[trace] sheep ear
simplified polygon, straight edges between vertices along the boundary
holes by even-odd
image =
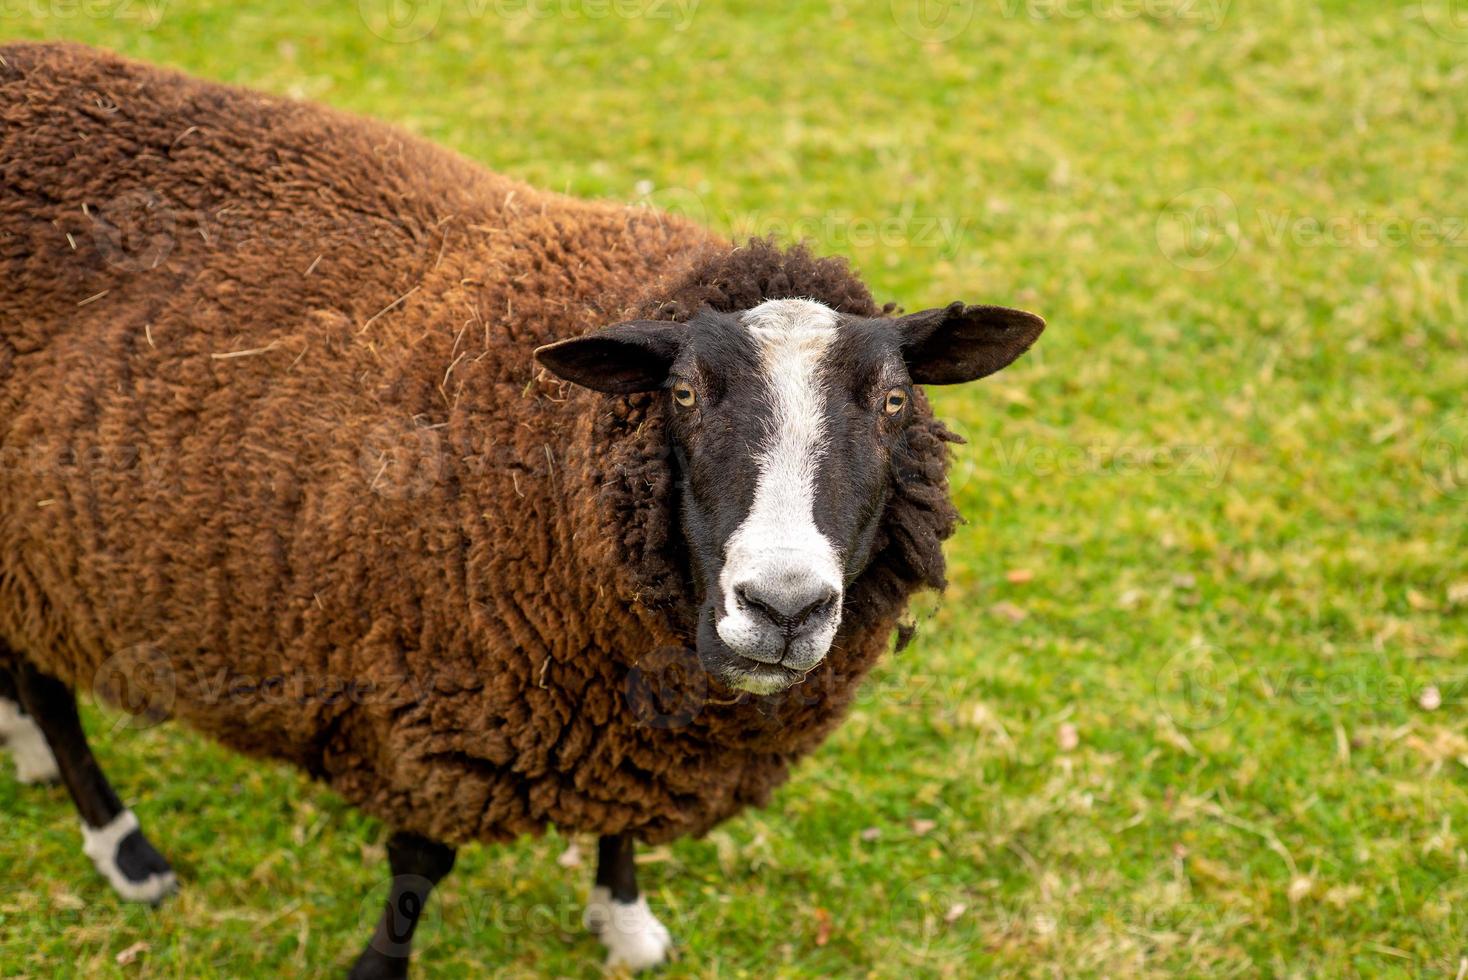
[[[659,389],[666,383],[671,367],[681,348],[681,337],[686,328],[681,324],[658,321],[631,321],[612,326],[580,337],[568,339],[540,347],[534,353],[535,360],[543,368],[563,380],[597,391],[615,394],[628,394]]]
[[[969,306],[957,301],[947,307],[919,312],[894,320],[902,334],[902,351],[912,381],[923,384],[951,384],[967,382],[995,373],[1010,364],[1033,344],[1045,327],[1044,319],[1031,313],[996,306]]]

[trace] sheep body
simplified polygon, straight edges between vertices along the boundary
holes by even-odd
[[[780,296],[808,295],[855,314],[880,312],[845,265],[757,242],[741,249],[670,215],[539,192],[376,122],[187,78],[72,45],[0,47],[0,283],[0,639],[64,682],[177,718],[243,752],[290,761],[390,825],[449,843],[503,839],[547,826],[660,840],[705,829],[768,793],[830,730],[889,639],[911,591],[943,582],[940,543],[956,521],[944,482],[946,432],[921,405],[872,566],[849,591],[842,629],[825,664],[784,696],[756,699],[708,682],[685,647],[693,599],[682,573],[661,404],[648,396],[609,399],[536,376],[529,353],[538,345],[637,315],[682,320],[704,303],[732,310]]]

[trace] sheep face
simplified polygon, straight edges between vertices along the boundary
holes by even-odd
[[[700,601],[697,647],[701,664],[724,685],[758,694],[774,694],[797,683],[826,656],[840,622],[845,588],[866,569],[894,477],[889,463],[913,416],[913,384],[954,384],[985,376],[1009,364],[1035,341],[1045,324],[1033,314],[996,307],[951,306],[897,318],[855,318],[809,300],[778,299],[735,314],[703,310],[686,323],[633,321],[539,349],[535,357],[544,368],[566,380],[609,394],[664,390],[670,402],[670,436],[679,471],[681,524]]]

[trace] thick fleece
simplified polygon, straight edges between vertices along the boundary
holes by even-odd
[[[680,550],[673,471],[660,398],[599,396],[539,375],[530,358],[535,346],[640,315],[683,321],[705,303],[729,311],[779,297],[808,296],[855,314],[882,312],[845,264],[757,241],[741,249],[670,215],[539,192],[376,122],[176,75],[79,46],[0,46],[0,639],[48,672],[153,716],[174,716],[243,752],[290,760],[387,824],[452,844],[541,831],[630,832],[649,842],[701,831],[767,795],[840,719],[861,678],[887,647],[911,592],[943,583],[941,543],[956,523],[944,480],[948,434],[920,401],[872,565],[848,591],[841,631],[826,662],[793,690],[769,698],[725,690],[706,677],[688,646],[695,601]]]

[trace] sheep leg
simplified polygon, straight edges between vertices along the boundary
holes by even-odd
[[[73,693],[65,684],[22,661],[15,670],[14,679],[21,703],[41,731],[82,820],[83,850],[123,900],[156,904],[177,888],[176,878],[169,865],[144,836],[132,811],[124,807],[92,754],[79,717]]]
[[[21,706],[17,684],[10,667],[0,662],[0,743],[5,745],[13,756],[18,781],[25,784],[50,783],[60,778],[56,762],[40,728]]]
[[[672,945],[670,933],[651,912],[636,883],[635,842],[629,834],[600,836],[598,844],[598,863],[594,887],[583,917],[586,928],[597,934],[608,950],[607,966],[625,966],[635,971],[656,966],[666,959]]]
[[[393,834],[387,845],[390,866],[393,876],[385,909],[371,940],[351,970],[350,980],[376,980],[407,977],[413,934],[433,888],[449,873],[455,862],[455,849],[407,832],[400,831]]]

